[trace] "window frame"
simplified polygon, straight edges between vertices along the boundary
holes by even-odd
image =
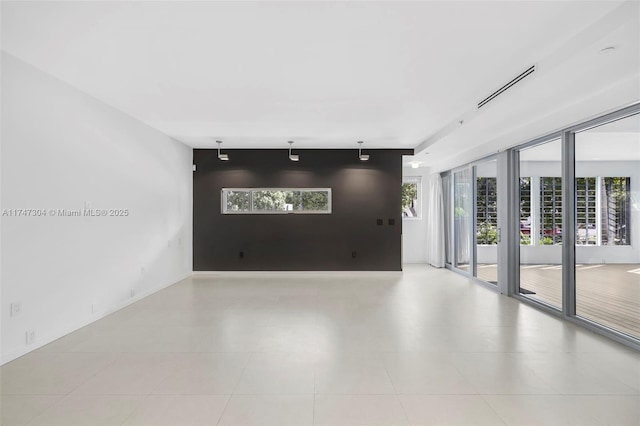
[[[294,214],[332,214],[332,188],[295,188],[291,187],[281,188],[270,187],[250,188],[222,188],[220,193],[221,199],[221,214],[228,215],[262,215],[267,214],[271,215]],[[263,191],[284,192],[326,192],[328,197],[328,206],[327,210],[254,210],[253,199],[255,192],[265,192]],[[234,192],[249,192],[250,196],[249,203],[249,211],[235,211],[227,209],[227,193]]]
[[[606,193],[607,180],[618,179],[621,183],[624,179],[624,192],[623,211],[616,215],[616,223],[626,228],[624,232],[624,243],[619,244],[611,243],[608,236],[606,238],[607,242],[605,244],[605,231],[606,227],[605,218],[600,215],[598,226],[600,231],[597,240],[597,246],[621,247],[632,246],[633,224],[633,220],[631,220],[631,184],[632,176],[598,176],[597,179],[603,184],[598,184],[596,188],[596,196],[601,202],[605,200]],[[604,195],[602,192],[604,188]],[[621,219],[619,222],[617,219]]]
[[[539,196],[538,239],[538,245],[547,246],[558,246],[563,245],[564,239],[564,222],[563,218],[564,202],[564,193],[562,183],[562,176],[538,176],[539,185],[538,198]],[[550,219],[551,225],[550,230],[545,225],[545,219]],[[546,237],[553,241],[549,244],[544,243]],[[548,236],[547,231],[550,231]]]
[[[474,211],[475,217],[475,244],[483,246],[498,246],[498,232],[497,201],[498,197],[497,186],[497,177],[487,176],[475,176],[475,207]],[[484,223],[494,227],[496,232],[496,238],[495,243],[491,244],[486,243],[486,235],[481,243],[478,237],[478,231],[480,224],[479,220],[480,212],[480,185],[479,187],[480,180],[485,180],[484,184],[485,194],[485,201],[482,205],[483,209]],[[495,217],[491,221],[491,210],[489,201],[492,201],[495,207]],[[491,199],[489,190],[490,182],[492,183],[493,189],[493,196]]]
[[[534,200],[532,188],[532,183],[536,180],[530,176],[518,176],[518,198],[519,224],[520,246],[530,246],[534,245],[534,239],[537,240],[536,238],[538,225],[536,223],[538,217],[535,213],[535,207]],[[525,201],[528,202],[528,216],[523,219],[523,206]],[[528,185],[528,189],[525,196],[523,189],[523,180],[527,179],[526,185]],[[525,234],[529,239],[529,243],[523,243]],[[528,234],[524,232],[525,227],[528,223]]]
[[[423,220],[422,203],[422,176],[402,176],[402,185],[407,184],[416,184],[417,195],[416,202],[417,216],[404,216],[404,211],[402,211],[402,220]]]

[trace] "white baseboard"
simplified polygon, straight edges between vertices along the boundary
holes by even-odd
[[[192,275],[194,278],[201,277],[208,277],[223,276],[227,277],[231,276],[235,277],[264,275],[279,276],[300,275],[312,275],[339,276],[349,275],[358,276],[366,275],[399,274],[403,271],[373,271],[363,270],[361,271],[193,271]]]
[[[193,275],[191,271],[181,275],[177,278],[133,297],[117,303],[102,311],[97,313],[89,318],[79,321],[70,327],[66,327],[44,336],[38,336],[32,344],[19,348],[8,353],[2,354],[0,361],[1,366],[17,358],[42,347],[62,337],[103,318],[121,309],[147,297],[161,290],[177,283]]]

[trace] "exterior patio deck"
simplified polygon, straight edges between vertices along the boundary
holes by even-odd
[[[576,266],[576,285],[577,315],[603,325],[639,338],[640,334],[640,264],[585,264]],[[521,280],[521,288],[533,292],[525,296],[556,307],[561,307],[562,301],[562,265],[541,264],[539,265],[522,265],[520,270]],[[488,281],[497,281],[497,268],[495,264],[479,264],[477,270],[478,278]]]

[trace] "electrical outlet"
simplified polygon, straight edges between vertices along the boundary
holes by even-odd
[[[92,303],[91,308],[91,312],[95,314],[96,313],[98,313],[100,308],[99,309],[99,304],[95,303]]]
[[[142,276],[145,272],[145,269],[146,268],[142,267],[140,269],[140,273]]]
[[[131,298],[135,297],[135,290],[133,289],[131,289],[130,294]]]
[[[20,314],[21,310],[21,302],[15,302],[10,304],[10,317],[14,317]]]
[[[34,330],[30,330],[26,332],[26,344],[30,345],[31,343],[32,345],[35,340],[35,332]]]

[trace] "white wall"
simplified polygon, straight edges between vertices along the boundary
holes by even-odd
[[[129,209],[128,217],[52,217],[49,211],[46,217],[2,217],[2,268],[1,273],[2,313],[2,363],[6,362],[83,326],[126,304],[186,277],[192,270],[191,238],[192,230],[192,149],[3,52],[2,57],[2,209]],[[9,306],[13,301],[21,304],[20,314],[10,318]],[[27,346],[25,337],[28,330],[35,330],[35,342]]]
[[[429,185],[429,168],[403,168],[403,177],[416,176],[421,177],[421,214],[420,218],[404,218],[402,223],[403,227],[403,243],[402,247],[403,251],[403,263],[427,263],[427,221],[426,216]]]

